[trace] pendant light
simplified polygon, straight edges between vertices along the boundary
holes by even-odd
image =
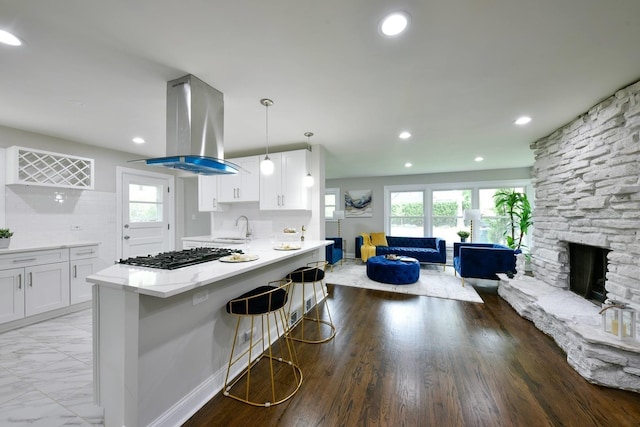
[[[309,171],[308,173],[304,178],[304,183],[305,187],[312,187],[314,184],[314,179],[312,175],[311,175]],[[312,132],[307,132],[303,134],[308,138],[308,148],[311,152],[310,137],[314,135]]]
[[[274,171],[274,165],[273,161],[269,157],[268,152],[269,148],[268,129],[268,107],[273,106],[273,101],[265,98],[260,100],[260,103],[265,106],[266,116],[266,153],[265,158],[261,161],[260,166],[260,170],[263,175],[272,175]]]

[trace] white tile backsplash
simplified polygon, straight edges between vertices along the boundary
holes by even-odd
[[[6,217],[6,224],[14,233],[12,240],[17,245],[33,245],[57,243],[70,243],[80,241],[100,241],[100,250],[101,268],[111,265],[115,259],[116,229],[115,231],[116,194],[107,192],[16,185],[5,187]],[[64,203],[56,202],[56,193],[64,193]],[[80,229],[72,231],[72,225]]]

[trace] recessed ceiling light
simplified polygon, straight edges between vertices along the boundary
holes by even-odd
[[[380,32],[385,36],[389,37],[393,37],[398,35],[405,31],[408,25],[409,21],[409,15],[404,12],[395,12],[386,16],[381,22],[379,28]]]
[[[405,168],[409,168],[412,167],[412,163],[408,162],[404,164]]]
[[[477,156],[474,160],[474,161],[479,162],[483,161],[484,159],[483,157],[479,156]]]
[[[22,43],[20,39],[16,36],[9,32],[4,30],[0,30],[0,43],[2,43],[13,46],[18,46],[22,45]]]
[[[399,138],[403,139],[407,139],[411,137],[411,133],[407,131],[404,131],[399,134]]]
[[[137,144],[141,144],[145,143],[145,140],[143,138],[139,137],[134,137],[132,140],[133,142]]]
[[[517,125],[523,125],[528,124],[531,120],[531,118],[527,116],[523,116],[519,118],[514,122]]]

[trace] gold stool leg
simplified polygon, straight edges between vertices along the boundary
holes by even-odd
[[[304,313],[306,309],[306,301],[305,296],[306,282],[300,282],[295,284],[302,285],[302,308],[303,312],[298,326],[300,329],[300,336],[294,335],[293,331],[290,331],[289,338],[295,341],[313,344],[323,343],[329,341],[335,336],[336,330],[331,317],[328,305],[326,292],[322,281],[312,281],[313,289],[313,299],[314,305],[311,309],[315,314],[315,316],[309,316],[308,313]],[[315,322],[317,329],[318,338],[313,339],[305,337],[305,321]],[[320,308],[317,298],[317,284],[320,284],[323,297],[324,308],[328,317],[328,321],[321,318]],[[329,332],[327,336],[323,337],[322,324],[329,327]],[[290,319],[292,301],[290,301],[289,312]]]

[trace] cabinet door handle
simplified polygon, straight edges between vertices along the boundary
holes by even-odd
[[[19,274],[18,277],[18,289],[22,289],[22,274]]]
[[[212,200],[212,206],[213,208],[217,207],[217,200],[218,199],[214,198]]]
[[[237,188],[237,197],[239,200],[240,196],[240,188]]]
[[[19,259],[13,260],[13,263],[20,263],[31,262],[36,261],[36,258],[30,258],[26,259]]]
[[[285,195],[282,195],[282,206],[285,206]]]
[[[74,265],[73,268],[73,277],[76,278],[77,278],[77,265]]]
[[[94,252],[94,250],[86,250],[88,251],[78,252],[77,251],[77,255],[86,255],[93,254]]]
[[[281,197],[279,194],[277,197],[277,206],[280,206],[281,205],[280,201]]]
[[[32,272],[29,272],[29,286],[32,287],[33,287],[33,281]]]

